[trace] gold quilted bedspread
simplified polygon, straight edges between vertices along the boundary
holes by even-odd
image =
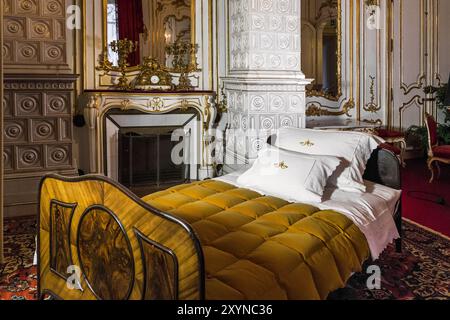
[[[210,300],[227,300],[292,299],[296,300],[313,299],[326,299],[329,294],[335,290],[343,287],[353,272],[359,272],[363,263],[370,255],[366,239],[359,229],[345,216],[333,211],[321,211],[313,206],[301,204],[292,204],[278,198],[261,195],[246,189],[241,189],[219,181],[210,180],[186,185],[182,185],[144,197],[143,200],[155,207],[183,219],[192,225],[202,244],[205,259],[206,279],[206,298]]]

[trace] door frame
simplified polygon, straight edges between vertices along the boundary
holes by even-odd
[[[388,51],[389,49],[388,62],[388,104],[386,113],[387,117],[387,126],[390,131],[395,127],[393,119],[394,117],[394,78],[393,80],[394,72],[394,23],[393,19],[394,13],[393,11],[394,7],[394,0],[387,0],[387,5],[386,24],[388,29],[387,33],[388,41]]]

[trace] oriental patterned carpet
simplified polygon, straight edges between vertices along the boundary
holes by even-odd
[[[32,300],[36,299],[37,285],[37,281],[36,268],[33,264],[33,260],[35,248],[36,220],[32,217],[30,218],[6,219],[4,225],[5,233],[4,238],[5,264],[0,264],[0,300]]]
[[[374,263],[381,268],[382,278],[380,290],[369,290],[366,284],[369,275],[364,273],[356,274],[351,278],[346,288],[338,290],[330,296],[330,300],[396,300],[450,299],[450,240],[411,223],[405,222],[404,227],[404,249],[402,254],[396,253],[393,247],[388,248],[381,258]],[[37,284],[36,267],[32,266],[35,241],[36,224],[33,218],[22,218],[5,220],[5,243],[6,263],[0,266],[0,300],[31,300],[36,299]]]

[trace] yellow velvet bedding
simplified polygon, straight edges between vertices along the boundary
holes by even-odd
[[[353,223],[343,215],[332,211],[322,211],[312,206],[300,204],[292,204],[280,199],[261,195],[246,189],[240,189],[222,182],[211,180],[186,185],[182,185],[144,197],[143,200],[155,207],[183,219],[192,225],[202,244],[205,259],[206,277],[206,298],[211,300],[222,299],[228,300],[243,299],[324,299],[333,291],[343,286],[353,272],[359,272],[363,263],[369,256],[369,249],[365,237]]]

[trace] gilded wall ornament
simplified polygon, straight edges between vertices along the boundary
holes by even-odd
[[[376,104],[375,101],[376,100],[375,93],[375,79],[377,79],[373,76],[369,76],[370,80],[370,85],[369,89],[370,95],[370,102],[363,107],[365,111],[372,113],[375,113],[382,109],[381,108],[381,107]]]
[[[307,108],[306,115],[309,117],[333,116],[340,116],[345,115],[349,117],[353,117],[350,113],[351,110],[355,109],[355,103],[353,99],[351,99],[346,103],[345,103],[342,110],[340,111],[332,111],[328,109],[321,107],[316,104],[312,104]]]
[[[159,97],[155,97],[150,101],[150,105],[149,105],[151,110],[154,111],[159,112],[164,108],[164,104],[163,100]]]

